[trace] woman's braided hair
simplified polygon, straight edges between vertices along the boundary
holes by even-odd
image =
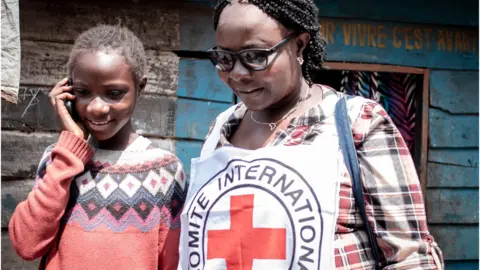
[[[78,36],[72,48],[67,66],[69,74],[71,74],[72,67],[79,56],[85,53],[97,52],[97,51],[118,53],[121,57],[122,56],[130,67],[132,71],[136,86],[136,88],[145,74],[146,68],[146,58],[143,44],[135,34],[130,30],[128,28],[117,25],[99,25],[85,31]]]
[[[255,5],[267,14],[282,24],[287,28],[300,33],[305,32],[310,33],[310,40],[303,52],[304,63],[302,67],[303,76],[311,86],[316,81],[315,75],[317,71],[324,68],[323,64],[326,58],[326,49],[325,51],[326,41],[320,34],[320,25],[318,19],[318,9],[313,0],[248,0],[248,3]],[[219,0],[214,10],[214,29],[217,29],[219,18],[221,13],[226,6],[232,2],[232,0]]]

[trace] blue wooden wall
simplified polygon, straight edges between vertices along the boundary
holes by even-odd
[[[466,0],[458,0],[454,2],[447,0],[405,0],[401,1],[397,0],[393,1],[365,0],[360,2],[351,0],[315,0],[321,17],[326,17],[349,18],[349,19],[360,18],[371,20],[421,23],[426,24],[448,25],[461,26],[478,26],[478,9],[479,5],[478,1]],[[216,0],[188,0],[184,2],[197,3],[212,7],[216,4]]]
[[[479,93],[478,87],[479,83],[478,70],[466,71],[442,70],[432,70],[430,74],[429,150],[428,165],[427,201],[428,217],[432,233],[437,239],[443,250],[450,269],[478,269],[478,245],[479,241],[478,232],[479,207],[478,202],[478,167],[479,109],[478,105]]]
[[[335,62],[358,62],[426,68],[431,69],[430,76],[428,181],[426,197],[429,225],[432,233],[444,252],[447,269],[478,269],[478,75],[478,5],[476,1],[460,0],[453,6],[449,1],[386,1],[364,0],[359,7],[358,1],[317,0],[321,15],[322,33],[327,40],[327,60]],[[218,77],[204,60],[189,59],[180,61],[179,84],[179,95],[186,99],[184,108],[177,105],[176,136],[191,139],[177,142],[177,153],[187,165],[189,157],[198,155],[201,141],[214,114],[231,104],[232,97],[228,89],[219,82]],[[180,9],[180,51],[204,51],[214,45],[214,34],[211,16],[211,7],[214,1],[204,0],[191,0],[192,4]]]
[[[175,135],[178,139],[176,143],[176,153],[185,165],[188,176],[190,169],[189,167],[191,158],[198,157],[202,143],[209,129],[211,123],[216,116],[233,104],[233,96],[231,91],[221,82],[216,74],[216,70],[209,60],[191,59],[181,59],[179,65],[178,93],[178,97],[176,105],[176,116]]]

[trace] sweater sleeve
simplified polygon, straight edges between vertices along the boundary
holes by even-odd
[[[173,183],[173,192],[168,192],[168,197],[165,197],[168,214],[170,220],[165,222],[160,225],[159,238],[159,263],[158,270],[172,270],[177,269],[178,266],[179,254],[180,224],[180,217],[185,201],[188,187],[186,181],[187,181],[186,176],[181,163],[176,157],[173,162],[178,169]]]
[[[21,202],[16,208],[9,223],[9,234],[14,248],[19,256],[27,260],[34,260],[45,255],[56,236],[60,225],[60,220],[64,213],[70,194],[70,185],[73,177],[80,173],[84,170],[85,163],[93,157],[93,151],[86,141],[69,132],[63,131],[60,136],[58,141],[48,157],[48,149],[44,155],[39,167],[36,184],[25,201]]]

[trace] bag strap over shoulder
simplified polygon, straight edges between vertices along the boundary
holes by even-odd
[[[371,249],[375,260],[375,270],[381,269],[379,261],[379,251],[378,244],[368,221],[365,208],[365,202],[363,197],[362,184],[360,173],[360,169],[358,161],[351,128],[346,104],[347,96],[344,96],[338,100],[335,109],[335,121],[341,149],[344,159],[344,161],[352,180],[352,184],[353,194],[361,215],[369,240]]]

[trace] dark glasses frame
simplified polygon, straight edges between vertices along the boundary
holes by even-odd
[[[216,46],[212,48],[207,51],[208,57],[216,68],[221,71],[227,72],[232,71],[234,67],[237,60],[238,60],[242,63],[244,67],[251,71],[261,71],[267,69],[270,64],[274,62],[277,56],[276,56],[269,62],[269,57],[274,53],[278,52],[279,49],[294,37],[300,34],[296,32],[293,32],[286,37],[281,41],[272,47],[268,49],[260,49],[262,48],[256,49],[254,48],[241,50],[237,52],[232,52],[227,50],[217,49]],[[260,67],[254,67],[243,59],[244,58],[239,55],[246,52],[262,52],[266,58],[266,62],[264,66]],[[230,54],[232,57],[232,62],[231,67],[227,69],[223,69],[219,67],[218,62],[214,55],[217,52]]]

